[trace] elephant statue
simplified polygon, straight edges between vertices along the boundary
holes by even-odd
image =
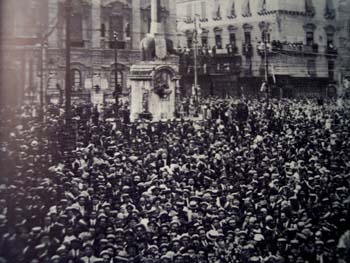
[[[142,61],[151,61],[155,59],[156,57],[156,51],[155,53],[156,48],[155,41],[154,37],[150,36],[147,36],[142,40],[140,44],[141,54]],[[178,55],[177,51],[174,48],[172,40],[168,39],[164,39],[166,40],[166,46],[167,54],[169,54]]]

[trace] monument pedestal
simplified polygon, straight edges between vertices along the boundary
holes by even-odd
[[[179,77],[177,73],[178,71],[178,65],[177,61],[168,60],[164,61],[158,60],[160,61],[153,61],[141,62],[132,66],[129,77],[131,88],[130,111],[130,120],[133,122],[139,119],[143,116],[152,115],[152,121],[156,121],[172,119],[175,117],[175,108],[176,84]]]

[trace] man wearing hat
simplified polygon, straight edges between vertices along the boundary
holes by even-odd
[[[86,256],[81,257],[82,261],[85,263],[95,263],[101,261],[101,258],[95,257],[92,245],[88,244],[83,244],[84,254]]]

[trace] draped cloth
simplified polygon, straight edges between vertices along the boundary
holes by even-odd
[[[242,16],[244,17],[251,16],[250,4],[250,0],[244,0],[242,4]]]

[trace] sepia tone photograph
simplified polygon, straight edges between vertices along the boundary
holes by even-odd
[[[0,5],[0,263],[350,263],[350,0],[1,0]]]

